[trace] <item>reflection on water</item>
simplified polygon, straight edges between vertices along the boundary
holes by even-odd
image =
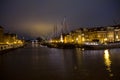
[[[32,43],[32,47],[38,47],[40,45],[38,44]]]
[[[41,46],[37,44],[30,44],[30,47],[29,45],[19,49],[12,51],[11,51],[6,54],[0,56],[0,75],[0,80],[2,79],[3,80],[119,80],[120,72],[119,68],[120,66],[120,53],[119,55],[120,49],[102,50],[84,50],[80,48],[74,49],[63,49],[49,48]],[[114,72],[114,76],[113,74]]]
[[[104,61],[106,62],[104,62],[106,66],[106,70],[108,71],[110,76],[112,77],[113,76],[111,68],[111,64],[112,62],[110,58],[109,50],[107,49],[108,50],[104,50]]]

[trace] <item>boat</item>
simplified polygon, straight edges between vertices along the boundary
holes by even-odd
[[[100,49],[104,49],[115,48],[120,48],[120,42],[113,42],[109,43],[111,42],[103,44],[102,44],[94,42],[92,42],[88,43],[86,45],[86,43],[81,46],[85,49],[94,49],[92,50],[98,49],[96,50]]]

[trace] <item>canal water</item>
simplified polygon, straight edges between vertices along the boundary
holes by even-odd
[[[18,49],[14,50],[2,55],[0,55],[0,80],[120,80],[120,49],[115,49],[97,50],[91,50],[75,49],[58,49],[52,48],[42,47],[38,45],[32,44],[34,45],[29,45],[23,48]]]

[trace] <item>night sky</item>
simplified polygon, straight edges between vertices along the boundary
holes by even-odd
[[[87,27],[102,26],[111,25],[115,24],[120,23],[120,0],[0,0],[0,25],[4,27],[7,32],[13,32],[18,34],[22,36],[36,37],[40,36],[44,36],[49,33],[50,34],[52,33],[54,24],[58,24],[59,30],[61,27],[61,23],[65,15],[66,17],[66,21],[69,27],[69,30],[76,29],[80,27]]]

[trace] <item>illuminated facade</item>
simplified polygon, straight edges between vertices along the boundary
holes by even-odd
[[[61,38],[53,39],[51,40],[54,42],[58,42],[67,43],[82,44],[90,42],[95,42],[102,43],[113,42],[120,41],[120,25],[115,25],[117,26],[110,26],[102,27],[88,28],[81,28],[74,31],[71,31],[70,33],[62,35],[62,36],[59,37]]]
[[[115,41],[120,41],[120,28],[118,27],[117,26],[114,30],[114,33],[115,37],[114,35]]]
[[[82,44],[86,42],[97,42],[102,43],[111,42],[120,41],[120,25],[116,25],[116,26],[103,27],[89,28],[83,28],[73,31],[68,34],[64,36],[64,43],[69,43]]]
[[[18,41],[17,36],[18,35],[14,34],[5,33],[4,36],[4,43],[8,44],[11,43],[15,43],[13,44],[17,43],[17,39]]]
[[[83,38],[81,29],[78,30],[74,31],[73,31],[66,35],[65,34],[64,41],[66,43],[74,43],[79,44],[77,43],[81,44],[82,42],[82,36]]]
[[[107,34],[107,32],[105,28],[93,28],[89,30],[88,33],[88,38],[89,36],[88,40],[89,39],[88,41],[100,41],[98,42],[102,43],[106,42]]]
[[[0,26],[0,44],[22,44],[23,43],[22,40],[20,40],[18,39],[16,34],[4,33],[4,28]]]
[[[107,27],[107,38],[109,42],[114,42],[115,38],[114,35],[115,37],[114,32],[114,28],[112,27]]]

